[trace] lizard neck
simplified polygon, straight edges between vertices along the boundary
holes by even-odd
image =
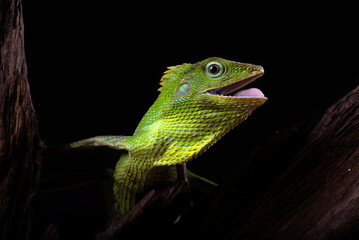
[[[200,102],[192,100],[187,101],[180,104],[172,105],[170,102],[162,101],[160,96],[141,121],[132,139],[133,149],[131,153],[132,158],[143,161],[150,159],[158,166],[171,165],[188,161],[193,159],[203,152],[216,142],[229,131],[247,118],[250,112],[243,112],[246,108],[241,111],[235,108],[231,109],[221,109],[206,103],[201,104]]]
[[[169,99],[161,93],[154,103],[149,109],[143,117],[137,127],[134,133],[134,136],[139,135],[145,134],[146,132],[150,131],[153,126],[156,122],[160,120],[167,107],[169,103]]]

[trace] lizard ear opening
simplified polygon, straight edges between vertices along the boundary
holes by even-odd
[[[179,88],[178,93],[182,95],[187,94],[190,92],[190,88],[188,84],[186,83],[182,84]]]

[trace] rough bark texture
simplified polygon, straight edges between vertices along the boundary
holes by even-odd
[[[246,179],[241,178],[231,185],[224,188],[204,211],[211,214],[203,213],[202,219],[206,219],[197,230],[197,236],[204,236],[214,239],[358,239],[359,235],[359,112],[359,86],[330,108],[303,141],[293,140],[289,137],[280,136],[279,147],[272,144],[268,151],[261,153],[256,162],[268,162],[268,164],[277,164],[283,167],[276,173],[268,173],[265,167],[261,169],[255,166],[246,170]],[[300,146],[299,150],[290,149],[289,141]],[[267,186],[267,190],[263,191],[263,186]],[[282,155],[288,148],[289,152]],[[290,152],[296,152],[292,157]],[[261,191],[265,194],[256,194]]]
[[[0,195],[0,239],[28,239],[31,228],[31,222],[33,215],[33,201],[37,191],[37,183],[39,175],[39,164],[36,157],[37,149],[39,140],[37,126],[37,122],[31,99],[29,87],[27,79],[27,72],[24,48],[24,29],[21,4],[21,0],[1,0],[0,3]]]
[[[137,235],[149,238],[156,237],[161,233],[165,239],[243,239],[359,239],[359,86],[329,109],[309,134],[303,134],[297,129],[290,129],[272,139],[268,146],[257,151],[252,163],[234,183],[222,187],[208,205],[180,223],[180,227],[176,231],[172,224],[174,217],[178,216],[188,195],[187,185],[180,184],[172,187],[152,191],[125,217],[114,216],[106,231],[98,235],[97,239],[122,239],[127,237],[134,240]],[[33,230],[34,201],[37,191],[40,168],[38,127],[27,80],[27,73],[24,49],[24,28],[22,14],[21,0],[0,0],[0,239],[29,239]],[[55,225],[50,225],[42,235],[42,239],[57,239],[62,235]]]
[[[113,239],[140,239],[146,237],[156,237],[156,239],[168,239],[168,236],[172,234],[171,229],[172,224],[176,218],[181,214],[185,205],[187,205],[189,197],[189,190],[187,182],[182,182],[169,187],[163,187],[165,188],[150,191],[126,216],[122,217],[116,212],[113,216],[110,223],[105,232],[99,234],[96,239],[98,240]]]

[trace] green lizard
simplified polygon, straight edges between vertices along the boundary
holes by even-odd
[[[125,215],[133,208],[137,201],[136,196],[159,183],[176,181],[177,178],[185,177],[186,173],[184,163],[195,158],[206,150],[229,131],[247,118],[253,111],[267,100],[261,91],[255,88],[239,91],[239,89],[263,75],[264,71],[261,66],[230,61],[214,57],[192,64],[184,64],[168,68],[160,82],[161,87],[159,96],[142,119],[132,136],[99,136],[87,139],[70,144],[69,148],[105,146],[120,150],[125,150],[129,152],[122,155],[115,168],[114,175],[114,195],[119,204],[119,211],[121,215]]]

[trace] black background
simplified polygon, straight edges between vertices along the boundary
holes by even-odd
[[[269,99],[263,106],[256,110],[248,120],[232,131],[201,156],[189,165],[197,173],[224,185],[238,174],[246,158],[256,146],[266,144],[271,136],[284,127],[293,126],[321,115],[326,109],[358,84],[358,30],[347,8],[303,6],[294,4],[290,6],[274,5],[259,6],[259,3],[203,4],[198,5],[188,2],[167,5],[141,4],[137,2],[130,4],[119,4],[114,1],[73,1],[43,1],[24,2],[25,46],[30,86],[43,140],[49,147],[97,135],[131,135],[141,118],[158,96],[159,81],[167,66],[196,62],[212,56],[216,56],[231,60],[262,65],[265,70],[265,75],[250,86],[260,88]],[[81,222],[93,227],[92,232],[102,226],[106,218],[103,208],[99,189],[91,184],[76,190],[42,192],[43,222],[54,222],[64,231]],[[64,161],[63,165],[47,163],[43,172],[44,178],[66,176],[98,167],[95,160],[86,166],[81,159],[79,163]],[[105,165],[112,167],[119,155],[112,152],[97,157],[104,158]]]

